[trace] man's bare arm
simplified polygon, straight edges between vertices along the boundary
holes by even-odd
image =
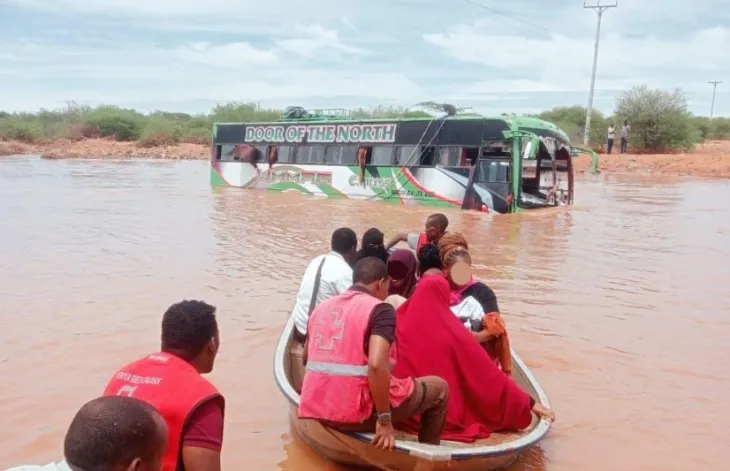
[[[220,451],[207,448],[187,446],[183,446],[182,451],[182,457],[184,465],[186,471],[221,471],[221,466]]]
[[[408,233],[398,233],[389,240],[384,246],[386,250],[388,250],[394,246],[401,242],[407,242],[408,238]]]
[[[391,377],[389,359],[391,344],[384,338],[378,335],[371,335],[369,341],[368,370],[368,381],[376,412],[379,414],[390,412],[390,381]]]

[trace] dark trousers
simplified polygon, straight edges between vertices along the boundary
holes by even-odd
[[[433,376],[414,378],[414,390],[410,397],[403,402],[400,406],[392,408],[392,423],[396,426],[415,415],[420,415],[420,428],[418,438],[419,442],[439,445],[441,436],[445,423],[448,400],[448,385],[442,378]],[[373,433],[377,427],[374,418],[361,423],[355,424],[347,424],[328,422],[327,425],[339,430],[347,432],[358,432]]]
[[[607,153],[610,154],[612,153],[613,143],[614,145],[614,139],[612,138],[608,138],[607,143]]]
[[[621,139],[620,148],[620,152],[622,153],[626,153],[627,151],[627,138],[623,137]]]

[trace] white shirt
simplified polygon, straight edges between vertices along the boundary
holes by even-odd
[[[417,233],[409,233],[407,237],[407,243],[410,249],[416,251],[418,247],[418,242],[420,237],[420,233],[415,232]]]
[[[61,461],[57,463],[51,463],[42,466],[38,465],[27,465],[11,468],[6,469],[5,471],[72,471],[68,465],[65,461]]]
[[[353,273],[352,269],[340,254],[333,251],[326,255],[320,255],[310,262],[303,274],[292,315],[295,321],[296,327],[299,332],[306,335],[309,316],[309,309],[314,287],[316,275],[323,258],[326,258],[322,269],[319,288],[316,300],[316,305],[339,294],[343,293],[353,285],[352,277]]]
[[[458,305],[451,306],[451,310],[463,323],[465,327],[471,331],[477,331],[474,326],[479,326],[484,318],[485,314],[482,306],[473,296],[468,296],[462,300]]]

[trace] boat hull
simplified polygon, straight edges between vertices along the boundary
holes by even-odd
[[[523,451],[536,445],[549,432],[550,421],[533,418],[533,422],[524,432],[508,434],[493,434],[487,439],[470,444],[444,441],[438,446],[416,442],[416,437],[398,432],[394,449],[385,451],[371,446],[372,434],[366,433],[339,432],[316,421],[298,418],[299,395],[293,388],[291,379],[292,363],[291,351],[293,343],[294,320],[290,318],[283,331],[278,343],[274,360],[274,374],[277,385],[290,405],[289,416],[292,430],[305,443],[323,457],[337,463],[350,466],[402,471],[441,470],[471,470],[488,471],[502,468],[513,462]],[[547,397],[523,362],[513,350],[513,379],[545,407],[550,407]]]
[[[512,463],[518,456],[518,452],[489,457],[442,461],[432,461],[414,454],[398,453],[376,449],[368,442],[328,428],[313,420],[297,418],[297,410],[296,406],[290,406],[290,424],[294,433],[305,443],[321,456],[341,465],[359,468],[412,471],[481,471],[502,469]]]

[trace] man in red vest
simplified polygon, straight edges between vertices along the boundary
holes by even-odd
[[[216,308],[204,302],[186,300],[170,306],[162,319],[161,351],[146,356],[120,369],[112,378],[103,395],[131,396],[152,404],[165,420],[168,430],[168,446],[163,461],[163,471],[219,471],[223,432],[224,398],[216,388],[201,375],[212,371],[220,340],[215,314]]]
[[[358,261],[353,270],[354,286],[346,292],[321,303],[312,313],[308,323],[304,357],[306,368],[298,412],[299,417],[319,420],[332,427],[345,431],[376,432],[372,444],[383,449],[392,449],[395,442],[393,426],[417,414],[421,416],[420,442],[439,444],[447,407],[448,387],[443,379],[433,376],[418,378],[395,378],[390,373],[397,357],[396,316],[394,308],[383,301],[388,295],[389,281],[386,264],[378,258],[368,257]]]
[[[425,227],[425,231],[420,233],[400,233],[391,238],[385,246],[386,251],[401,242],[407,242],[410,249],[418,252],[424,246],[430,243],[436,243],[446,232],[449,222],[446,216],[441,213],[436,213],[429,216],[426,220]]]

